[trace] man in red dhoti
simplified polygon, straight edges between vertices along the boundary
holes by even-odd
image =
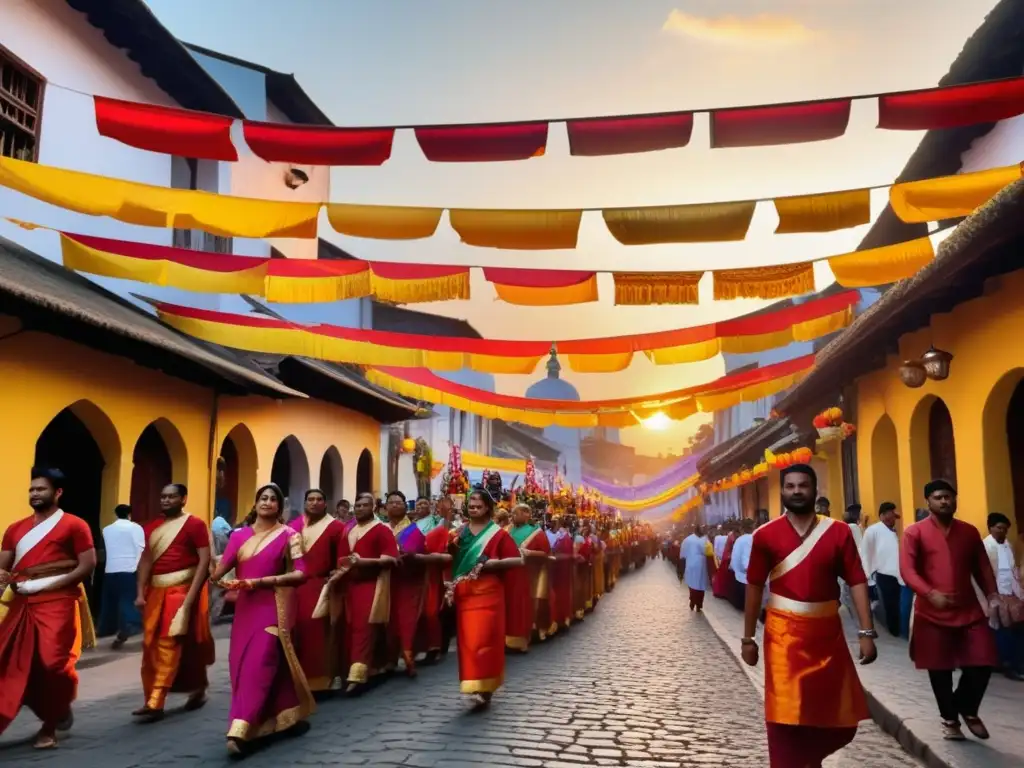
[[[511,590],[507,598],[508,604],[519,603],[507,611],[506,646],[527,648],[534,631],[541,642],[546,639],[552,624],[550,605],[549,575],[550,543],[545,531],[540,527],[531,523],[532,512],[528,505],[518,504],[512,510],[513,525],[508,532],[518,547],[524,560],[525,568],[506,573],[506,585],[515,584],[521,575],[525,580],[522,590]]]
[[[569,628],[573,618],[573,607],[575,560],[574,540],[561,518],[555,518],[554,523],[554,533],[549,539],[553,560],[549,565],[550,583],[550,601],[553,622],[548,634],[553,634],[561,627]]]
[[[215,652],[210,627],[209,604],[206,584],[211,560],[211,534],[205,523],[184,511],[188,489],[182,484],[171,484],[161,490],[160,501],[163,517],[144,526],[146,545],[139,564],[137,579],[138,593],[136,604],[143,613],[143,647],[141,673],[145,700],[144,706],[131,714],[141,722],[153,722],[163,718],[167,693],[187,693],[186,711],[197,710],[206,703],[207,667],[213,664]]]
[[[864,665],[876,659],[875,638],[866,579],[850,528],[840,521],[815,514],[816,475],[808,465],[794,465],[781,472],[782,503],[786,513],[757,530],[754,535],[748,569],[745,611],[745,636],[741,639],[743,661],[756,666],[759,653],[754,633],[762,606],[763,589],[770,578],[771,585],[764,630],[765,676],[765,710],[771,768],[819,768],[825,758],[853,741],[859,722],[870,718],[865,695],[849,651],[839,613],[839,576],[849,583],[860,624],[860,655]]]
[[[421,556],[426,554],[425,534],[408,517],[406,499],[402,491],[390,491],[386,501],[386,510],[390,527],[395,538],[398,551],[398,563],[391,576],[391,615],[389,625],[390,651],[390,662],[393,668],[399,656],[404,662],[407,676],[416,678],[415,651],[417,629],[422,611],[427,579],[426,567]]]
[[[13,721],[22,706],[28,706],[43,723],[33,743],[37,750],[57,747],[57,728],[70,727],[78,680],[75,666],[82,648],[94,645],[95,639],[83,584],[96,566],[96,554],[88,523],[61,510],[58,505],[63,491],[64,475],[58,469],[32,468],[28,500],[34,514],[14,523],[5,531],[0,546],[0,720],[0,734]]]
[[[354,525],[348,529],[340,547],[339,570],[330,582],[342,581],[345,603],[344,612],[346,633],[345,644],[349,664],[346,693],[353,694],[361,692],[372,676],[380,673],[387,662],[387,627],[390,614],[391,570],[397,562],[398,552],[395,538],[388,526],[379,521],[374,514],[376,501],[372,494],[363,492],[357,496],[354,506]]]
[[[910,636],[910,656],[918,669],[927,670],[942,720],[943,736],[948,740],[962,740],[961,716],[972,734],[982,740],[990,736],[978,714],[993,669],[998,663],[997,646],[981,600],[985,599],[990,610],[997,610],[1001,604],[995,575],[980,535],[974,526],[955,519],[957,500],[955,488],[946,480],[932,480],[924,490],[930,516],[906,528],[900,554],[900,570],[903,580],[915,594]],[[952,676],[955,669],[963,670],[955,692]],[[975,591],[972,579],[979,585],[982,596]]]
[[[417,651],[425,653],[425,663],[435,663],[448,649],[442,619],[444,582],[450,579],[450,565],[453,559],[449,553],[451,537],[450,531],[452,504],[448,496],[444,496],[436,503],[436,514],[428,514],[418,520],[417,525],[425,537],[425,554],[418,557],[426,568],[426,580],[422,611],[417,632]]]
[[[584,621],[585,613],[593,607],[592,594],[593,577],[592,572],[592,562],[593,548],[589,533],[589,525],[585,523],[581,526],[579,534],[574,537],[574,547],[575,559],[573,589],[573,616],[578,621]]]
[[[343,660],[343,600],[333,601],[327,616],[314,617],[322,592],[339,559],[346,524],[327,514],[327,499],[320,489],[306,490],[303,515],[290,524],[300,533],[303,546],[306,580],[295,588],[296,615],[292,635],[294,648],[312,692],[340,689]]]

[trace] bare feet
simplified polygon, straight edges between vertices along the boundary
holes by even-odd
[[[200,691],[190,695],[183,709],[188,712],[199,710],[206,705],[208,698],[205,691]]]
[[[144,707],[133,712],[132,715],[139,724],[146,724],[153,723],[163,719],[165,715],[163,710],[152,709],[148,707]]]

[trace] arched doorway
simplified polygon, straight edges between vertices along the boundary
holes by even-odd
[[[310,475],[308,459],[302,445],[294,435],[289,435],[279,445],[274,456],[271,473],[271,480],[281,488],[287,503],[286,518],[291,519],[295,512],[301,512],[303,494],[310,486]]]
[[[894,422],[886,413],[878,420],[871,437],[871,463],[873,500],[874,508],[866,511],[871,520],[875,522],[878,508],[881,503],[889,501],[900,507],[902,503],[901,496],[897,434]],[[911,523],[914,516],[908,515]],[[901,514],[899,525],[904,519]],[[906,514],[912,510],[903,510]]]
[[[929,463],[932,478],[940,478],[948,480],[955,486],[957,481],[956,468],[955,444],[952,419],[949,409],[941,398],[935,398],[929,407],[928,424]]]
[[[233,523],[242,520],[250,510],[257,483],[257,463],[255,442],[251,433],[245,425],[240,423],[233,428],[224,439],[219,456],[215,506],[216,514]]]
[[[320,464],[319,477],[319,487],[324,493],[327,500],[329,509],[333,510],[334,506],[343,496],[343,466],[340,453],[335,446],[330,446],[325,453]]]
[[[170,452],[160,433],[154,425],[150,424],[143,431],[136,443],[133,453],[133,467],[131,481],[130,501],[133,521],[143,525],[160,515],[159,494],[163,487],[174,481],[173,476],[173,465]]]
[[[1016,528],[1016,534],[1019,538],[1024,530],[1024,381],[1017,384],[1010,399],[1006,415],[1006,430],[1010,467]]]
[[[356,475],[356,492],[360,493],[366,492],[373,493],[373,459],[372,455],[368,449],[364,449],[361,453],[358,461]]]

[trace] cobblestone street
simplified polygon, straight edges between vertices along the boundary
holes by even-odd
[[[760,695],[703,617],[686,611],[685,591],[661,560],[625,577],[583,625],[522,657],[510,658],[506,684],[488,713],[468,714],[459,694],[454,657],[434,668],[424,669],[418,681],[395,679],[357,700],[334,700],[322,704],[306,737],[278,743],[244,761],[246,766],[296,765],[401,766],[452,768],[481,765],[556,768],[583,766],[721,766],[725,768],[763,768],[768,764]],[[21,766],[43,764],[57,768],[128,768],[132,766],[204,766],[229,764],[223,740],[227,708],[227,641],[221,639],[209,705],[201,713],[176,714],[155,725],[141,726],[130,723],[130,711],[139,705],[137,654],[84,672],[76,725],[57,753],[36,754],[26,745],[11,742],[31,736],[36,725],[25,712],[0,742],[0,763]],[[859,737],[832,765],[844,768],[899,768],[917,765],[872,724],[865,724]]]

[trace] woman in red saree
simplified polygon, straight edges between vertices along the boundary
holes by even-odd
[[[228,751],[238,755],[248,752],[253,742],[276,733],[302,734],[309,729],[306,719],[316,707],[291,640],[295,614],[294,588],[305,580],[301,537],[280,521],[285,499],[278,485],[270,484],[259,489],[256,502],[257,520],[252,526],[233,534],[223,557],[212,577],[226,589],[238,591],[238,596],[230,640],[229,659],[231,698],[227,743]],[[220,581],[234,567],[237,577],[230,581]]]
[[[295,650],[312,691],[319,692],[339,689],[343,660],[343,617],[340,610],[331,611],[326,617],[313,618],[324,587],[338,561],[345,525],[327,514],[327,502],[324,493],[318,489],[309,489],[305,495],[304,514],[290,525],[299,532],[303,546],[306,580],[295,589],[296,619],[292,634]],[[336,607],[341,608],[341,601],[336,601]]]
[[[513,539],[493,521],[494,501],[485,491],[475,491],[468,499],[468,523],[460,530],[455,546],[453,571],[454,596],[456,612],[460,692],[470,695],[475,707],[484,707],[488,705],[494,692],[503,684],[505,663],[505,627],[506,619],[504,570],[523,566],[523,560]]]

